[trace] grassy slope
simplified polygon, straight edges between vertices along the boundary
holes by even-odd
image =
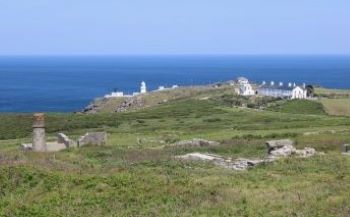
[[[29,135],[31,119],[30,115],[1,115],[0,134],[8,140],[0,140],[0,216],[348,216],[350,212],[350,158],[339,154],[339,145],[350,141],[350,117],[333,117],[324,115],[296,114],[232,108],[214,101],[189,99],[178,101],[134,112],[118,114],[78,115],[64,114],[48,114],[47,123],[50,136],[56,132],[63,131],[75,137],[92,128],[107,131],[110,137],[106,147],[89,147],[77,150],[69,150],[57,153],[24,153],[18,150],[19,142],[30,141]],[[310,146],[325,152],[326,156],[320,156],[308,159],[291,158],[267,165],[263,165],[246,172],[236,172],[219,168],[207,163],[184,162],[173,159],[174,155],[195,151],[216,153],[229,157],[262,157],[265,153],[264,141],[268,139],[289,137],[295,139],[298,147]],[[220,147],[208,149],[162,149],[164,145],[176,140],[198,137],[218,140],[224,144]],[[297,111],[309,110],[311,106],[300,104]]]
[[[315,92],[316,96],[320,97],[335,98],[349,98],[350,96],[350,90],[333,89],[321,88],[315,88]]]
[[[327,89],[323,88],[316,88],[315,91],[316,96],[320,97],[320,101],[325,109],[326,112],[331,115],[342,116],[350,116],[350,91],[348,90]]]
[[[332,115],[345,116],[350,116],[350,98],[344,98],[342,99],[322,99],[321,101],[326,110],[328,114]]]
[[[320,115],[325,114],[325,112],[323,106],[320,102],[316,101],[304,100],[290,100],[286,101],[281,101],[270,107],[269,106],[269,110],[282,112],[286,113],[305,114],[315,114]]]
[[[210,86],[203,86],[183,87],[175,89],[166,90],[160,91],[154,91],[147,94],[136,96],[142,99],[144,106],[142,107],[152,107],[169,102],[177,100],[186,99],[195,99],[210,98],[214,98],[225,94],[229,94],[234,92],[234,87],[229,86],[225,85],[219,88],[215,88]],[[107,113],[110,112],[114,112],[118,106],[122,104],[126,99],[124,98],[111,98],[100,101],[97,103],[99,112],[103,112]],[[141,108],[133,107],[129,110],[136,110]]]

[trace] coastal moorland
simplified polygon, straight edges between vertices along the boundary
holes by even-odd
[[[130,106],[125,107],[125,102],[119,99],[97,100],[84,112],[72,113],[46,113],[47,140],[52,142],[60,131],[75,140],[87,132],[103,131],[108,133],[107,145],[75,148],[53,153],[36,153],[21,150],[20,145],[31,141],[32,114],[24,113],[0,113],[0,216],[187,216],[323,216],[345,217],[350,215],[350,157],[341,154],[341,146],[350,142],[350,91],[315,88],[315,100],[289,100],[261,97],[243,97],[234,93],[233,87],[216,85],[208,87],[191,87],[152,93],[143,96]],[[217,154],[229,158],[263,158],[267,152],[265,142],[272,139],[286,139],[293,139],[297,148],[311,147],[324,154],[308,158],[288,157],[269,163],[265,163],[244,171],[237,171],[219,167],[209,162],[179,160],[176,156],[194,152]],[[176,142],[194,138],[199,138],[220,142],[216,147],[168,147]]]

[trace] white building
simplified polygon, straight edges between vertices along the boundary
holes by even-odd
[[[237,81],[239,85],[244,84],[249,84],[249,80],[247,78],[243,77],[239,77],[238,76]]]
[[[288,83],[288,86],[284,86],[282,82],[280,82],[278,86],[274,85],[274,82],[270,82],[270,85],[262,85],[258,88],[257,93],[258,95],[284,98],[295,99],[306,99],[307,97],[307,91],[304,84],[301,88],[301,86],[298,86],[294,83]]]
[[[124,93],[122,92],[111,92],[111,93],[104,96],[106,98],[113,98],[124,97]]]
[[[240,95],[246,96],[250,96],[255,95],[255,92],[251,84],[247,83],[249,84],[244,84],[240,85],[239,92]]]
[[[247,78],[241,77],[240,76],[237,80],[237,81],[239,85],[239,91],[238,91],[240,95],[246,96],[250,96],[255,95],[255,91]]]
[[[141,82],[140,91],[141,94],[147,93],[146,83],[143,81]]]
[[[306,99],[307,97],[307,90],[304,88],[297,86],[292,90],[291,100],[292,99]]]

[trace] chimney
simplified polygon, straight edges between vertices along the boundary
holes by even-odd
[[[33,146],[33,150],[36,151],[41,152],[46,151],[45,129],[45,123],[44,114],[42,113],[35,113],[34,115],[34,119],[32,127],[33,127],[33,142],[32,140]]]

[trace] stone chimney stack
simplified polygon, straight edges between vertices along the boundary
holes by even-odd
[[[33,127],[33,150],[36,151],[41,152],[46,151],[45,129],[45,123],[44,114],[42,113],[35,113],[34,116]]]

